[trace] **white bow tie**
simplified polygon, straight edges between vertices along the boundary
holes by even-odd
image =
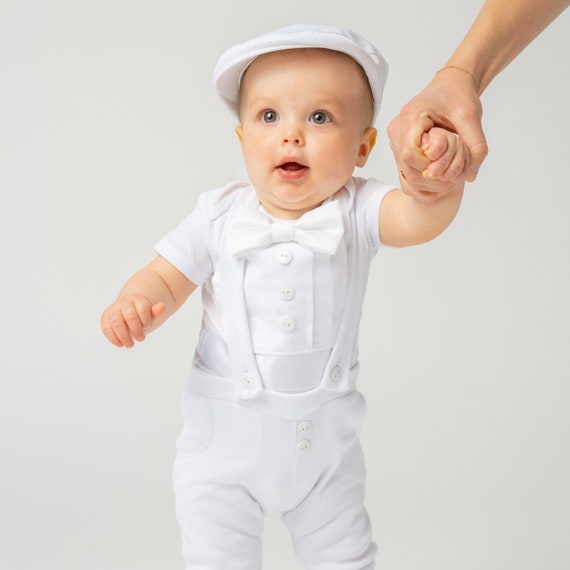
[[[337,201],[332,201],[306,213],[300,219],[291,221],[273,220],[261,212],[241,206],[236,214],[236,218],[229,228],[228,243],[231,254],[236,257],[242,256],[265,248],[275,243],[294,241],[314,251],[331,255],[335,253],[343,233],[342,215]]]

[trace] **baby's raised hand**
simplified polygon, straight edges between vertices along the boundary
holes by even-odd
[[[421,139],[418,143],[424,156],[429,162],[423,172],[408,167],[401,161],[396,151],[399,138],[399,124],[397,120],[393,120],[388,127],[388,132],[392,149],[394,153],[399,171],[401,187],[404,193],[413,197],[421,202],[430,203],[440,198],[449,192],[463,187],[464,182],[462,178],[456,179],[459,174],[464,170],[469,153],[463,141],[455,134],[443,128],[433,127],[428,131],[423,133]]]
[[[153,305],[144,295],[136,294],[121,297],[105,310],[101,318],[101,327],[107,339],[115,346],[129,348],[134,347],[135,341],[142,342],[151,329],[155,320],[165,312],[166,306],[163,302]]]
[[[428,180],[455,181],[463,172],[465,168],[468,157],[468,151],[462,140],[456,135],[449,131],[442,128],[435,127],[423,134],[421,142],[424,155],[430,160],[430,164],[422,173],[424,178]]]

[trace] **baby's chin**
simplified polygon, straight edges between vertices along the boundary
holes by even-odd
[[[264,200],[258,196],[261,204],[266,212],[270,215],[276,218],[287,219],[298,219],[304,214],[322,205],[330,196],[323,197],[317,200],[281,200],[278,202]],[[335,194],[335,191],[331,196]]]

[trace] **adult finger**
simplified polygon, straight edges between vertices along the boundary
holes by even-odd
[[[488,145],[482,128],[481,117],[481,108],[480,103],[477,106],[464,114],[456,121],[455,125],[457,133],[466,146],[468,151],[467,164],[467,174],[464,178],[468,181],[474,181],[479,169],[488,154]]]
[[[414,170],[408,170],[406,174],[402,168],[399,172],[400,178],[400,186],[402,191],[407,195],[412,197],[420,202],[428,204],[438,199],[441,194],[441,187],[436,190],[433,187],[433,183],[428,182],[421,173]]]
[[[423,152],[421,143],[422,137],[433,125],[432,121],[427,116],[421,117],[417,120],[411,118],[408,112],[402,109],[400,115],[394,118],[389,125],[387,130],[391,148],[397,161],[404,170],[414,170],[418,172],[422,171],[429,165],[429,161],[425,156]]]

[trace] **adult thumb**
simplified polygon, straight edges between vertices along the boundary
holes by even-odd
[[[469,154],[469,161],[466,168],[466,180],[471,182],[476,179],[479,168],[487,156],[488,152],[488,147],[481,123],[480,118],[473,120],[467,121],[461,124],[456,124],[456,130],[458,135],[467,147]]]

